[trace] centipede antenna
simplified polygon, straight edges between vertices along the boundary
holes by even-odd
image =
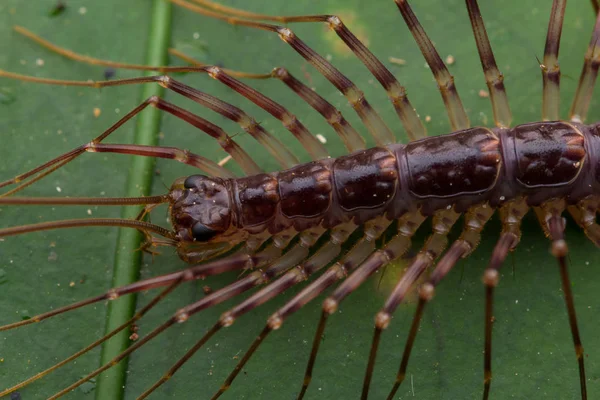
[[[4,237],[42,231],[57,229],[66,229],[76,227],[108,226],[115,227],[123,227],[136,229],[142,232],[149,233],[154,233],[174,241],[176,240],[175,234],[168,230],[160,226],[143,221],[114,218],[91,218],[87,219],[82,219],[62,220],[23,225],[5,228],[0,229],[0,237]]]
[[[433,262],[443,251],[447,245],[447,236],[450,230],[460,215],[452,209],[445,209],[434,214],[432,223],[435,228],[434,232],[427,240],[425,244],[410,264],[386,301],[384,306],[377,314],[375,318],[375,327],[362,389],[361,399],[367,399],[381,336],[383,330],[387,328],[391,320],[392,315],[403,300],[405,296],[419,277]],[[450,262],[447,268],[449,270],[463,253],[463,247],[457,247],[462,252],[453,251],[448,254],[458,253],[454,262]],[[493,211],[486,213],[491,216]],[[390,256],[390,260],[397,258]]]
[[[584,63],[577,88],[569,113],[569,117],[572,121],[579,122],[585,121],[591,100],[598,73],[598,69],[600,64],[600,13],[598,13],[590,42],[584,58]]]
[[[72,355],[49,368],[1,392],[0,393],[0,397],[5,396],[32,383],[33,382],[47,375],[83,355],[111,338],[121,331],[140,319],[159,302],[163,299],[185,280],[190,280],[185,278],[183,273],[180,278],[174,281],[160,293],[156,296],[146,305],[136,313],[133,317],[105,335]]]
[[[407,97],[405,88],[401,85],[393,75],[344,24],[339,16],[333,15],[278,16],[271,16],[248,12],[230,7],[222,6],[211,1],[201,0],[193,0],[205,7],[226,15],[239,17],[254,20],[267,20],[282,23],[303,23],[318,22],[327,23],[330,27],[346,45],[369,70],[385,90],[403,124],[410,141],[426,137],[426,129]]]
[[[494,117],[495,125],[501,128],[508,128],[511,124],[512,116],[504,84],[504,76],[498,69],[480,11],[477,0],[467,0],[466,3],[472,27],[486,82],[490,95]]]
[[[558,57],[563,23],[566,4],[566,0],[554,0],[552,6],[546,41],[543,64],[541,66],[543,81],[543,93],[542,120],[560,120],[559,112],[560,94],[559,90],[560,84],[560,68],[558,62]]]
[[[184,0],[169,0],[173,3],[196,13],[221,20],[233,25],[239,25],[277,33],[280,38],[290,46],[307,61],[311,64],[345,96],[377,143],[383,145],[392,143],[396,141],[392,132],[366,99],[362,91],[357,88],[355,84],[346,77],[324,58],[309,47],[292,32],[289,28],[245,20],[211,11],[205,8],[194,5]]]
[[[470,127],[470,123],[463,106],[454,83],[454,78],[450,73],[438,53],[433,44],[429,38],[406,0],[395,0],[396,3],[406,23],[418,45],[437,82],[441,94],[447,111],[451,126],[453,130],[462,130]]]
[[[87,205],[109,206],[114,205],[143,205],[154,204],[156,205],[168,202],[168,195],[159,195],[157,196],[135,197],[118,197],[114,198],[106,197],[69,197],[65,198],[53,197],[0,197],[0,205]]]

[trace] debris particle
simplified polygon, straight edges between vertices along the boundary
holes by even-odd
[[[75,282],[73,281],[72,280],[69,284],[69,287],[74,287],[75,286]]]
[[[49,15],[50,17],[54,17],[58,16],[63,13],[66,9],[66,5],[64,2],[60,1],[58,1],[54,7],[50,10]]]
[[[479,97],[484,98],[485,98],[489,97],[489,92],[485,91],[487,90],[481,89],[478,93]]]
[[[389,57],[388,59],[390,63],[391,63],[398,65],[402,65],[400,66],[406,65],[406,60],[399,58],[393,57]]]
[[[101,114],[101,109],[97,107],[96,106],[93,110],[93,113],[94,117],[98,118]]]
[[[203,291],[205,295],[207,295],[211,293],[213,292],[211,291],[213,291],[211,287],[207,285],[206,285],[204,286],[203,287]]]
[[[231,160],[232,156],[230,155],[228,155],[228,156],[219,161],[218,164],[220,166],[224,166],[227,162]]]
[[[106,80],[110,79],[114,77],[116,73],[116,70],[113,68],[109,68],[111,67],[104,69],[104,76],[105,80]]]
[[[324,144],[327,143],[327,139],[321,134],[316,134],[316,136],[319,141]]]
[[[80,13],[78,14],[85,15],[87,12],[87,8],[85,7],[80,7],[78,11]]]
[[[52,251],[50,251],[50,252],[47,259],[49,261],[54,261],[58,260],[58,256],[56,252]],[[60,286],[60,284],[57,285]]]
[[[449,65],[453,65],[455,63],[455,59],[454,56],[450,55],[448,55],[445,60],[446,64]]]
[[[37,58],[36,61],[36,65],[38,66],[42,66],[46,63],[45,62],[43,59],[39,58]]]
[[[432,118],[430,118],[432,117],[428,115],[425,117],[425,121],[428,122],[430,122]]]
[[[139,336],[137,333],[132,333],[129,338],[131,341],[135,341],[138,340]]]

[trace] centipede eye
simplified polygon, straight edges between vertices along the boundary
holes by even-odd
[[[215,236],[218,232],[210,228],[199,222],[197,222],[192,228],[192,234],[195,240],[200,242],[204,242],[208,241]]]
[[[197,185],[198,181],[200,181],[204,178],[206,178],[202,175],[192,175],[188,177],[187,177],[184,182],[184,188],[189,189],[195,188]]]

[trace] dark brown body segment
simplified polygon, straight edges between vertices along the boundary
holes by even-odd
[[[408,211],[421,210],[422,215],[430,215],[438,209],[454,207],[457,212],[463,212],[473,205],[488,202],[494,207],[519,196],[525,196],[529,205],[536,205],[556,196],[567,196],[571,204],[598,190],[595,155],[600,150],[596,127],[558,121],[523,124],[510,129],[496,128],[472,128],[446,135],[422,139],[405,145],[398,144],[364,150],[336,159],[329,159],[303,164],[282,172],[258,175],[232,180],[233,194],[239,227],[255,234],[267,228],[272,234],[292,226],[299,231],[320,224],[328,228],[350,220],[360,224],[377,216],[386,215],[393,220]]]

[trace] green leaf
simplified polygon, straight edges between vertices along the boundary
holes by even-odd
[[[556,263],[548,252],[549,244],[532,215],[524,222],[522,242],[503,267],[495,301],[492,397],[497,398],[579,398],[578,372]],[[56,1],[5,0],[0,6],[0,69],[42,77],[103,80],[106,69],[74,62],[41,48],[11,30],[18,23],[58,45],[95,57],[134,63],[147,63],[150,50],[163,47],[152,33],[153,2],[146,0],[67,1],[64,13],[51,17]],[[0,269],[4,270],[0,294],[0,324],[13,322],[102,293],[112,286],[115,258],[137,259],[136,244],[119,245],[117,228],[81,228],[29,234],[0,240]],[[486,228],[481,246],[442,282],[426,312],[411,357],[407,377],[396,398],[453,399],[481,397],[483,384],[483,321],[484,291],[481,279],[501,227],[496,218]],[[159,85],[114,87],[101,90],[38,85],[0,78],[0,180],[7,179],[91,140],[148,96]],[[392,0],[307,2],[245,0],[226,2],[249,11],[286,15],[336,13],[396,75],[424,120],[431,136],[449,132],[449,124],[433,78]],[[345,99],[324,78],[273,33],[232,26],[173,7],[171,44],[202,61],[257,74],[282,65],[333,103],[366,138],[367,134]],[[339,312],[330,318],[306,399],[358,398],[371,342],[374,316],[395,284],[404,262],[375,275],[342,304]],[[499,67],[504,76],[515,124],[540,120],[541,78],[536,56],[542,59],[550,2],[509,0],[501,3],[481,1],[480,6]],[[100,302],[44,322],[0,333],[0,390],[48,368],[103,335],[109,306]],[[284,399],[295,397],[300,387],[321,307],[321,297],[297,313],[266,340],[223,398]],[[449,67],[473,125],[494,125],[489,100],[478,93],[486,87],[463,1],[422,0],[411,5],[443,58],[453,55],[455,62]],[[267,317],[300,289],[292,289],[221,331],[160,389],[154,397],[185,399],[210,398],[263,327]],[[125,377],[125,398],[135,398],[159,378],[236,300],[202,312],[163,334],[132,356],[127,367],[71,393],[70,398],[116,398],[109,384],[121,385],[114,375]],[[85,155],[22,192],[29,196],[130,196],[143,191],[127,179],[134,157],[102,153]],[[597,336],[600,302],[596,294],[598,251],[569,219],[570,272],[584,348],[590,399],[600,394],[600,354]],[[378,83],[329,29],[319,24],[296,24],[289,27],[357,84],[400,139],[407,140],[394,111]],[[561,113],[566,119],[594,22],[593,12],[587,1],[568,4],[561,47]],[[399,309],[383,336],[371,390],[371,398],[385,398],[393,382],[416,304],[413,295]],[[207,75],[187,73],[172,77],[243,108],[305,161],[310,159],[278,121]],[[1,227],[61,219],[96,217],[119,218],[119,207],[0,206]],[[340,141],[321,117],[278,81],[247,82],[291,110],[313,133],[325,135],[332,157],[346,153]],[[238,277],[236,273],[184,285],[137,324],[141,338],[183,306],[202,297],[205,284],[216,290]],[[212,139],[171,116],[162,116],[160,144],[188,149],[218,162],[226,155]],[[96,350],[20,391],[24,399],[48,397],[100,365],[100,350]],[[237,125],[171,92],[165,98],[225,128],[268,171],[278,170],[276,162]],[[145,165],[145,173],[153,172],[153,194],[165,193],[174,179],[194,173],[193,169],[168,160],[157,160],[155,168]],[[150,277],[182,269],[185,265],[170,248],[157,257],[143,256],[141,277]],[[140,120],[154,117],[148,109],[138,119],[119,128],[107,142],[133,144],[135,131],[149,133]],[[588,122],[600,120],[598,95],[591,105]],[[151,221],[167,226],[166,213],[163,208],[154,211]],[[138,308],[157,294],[156,290],[138,295]],[[416,250],[429,232],[429,221],[415,240]],[[139,72],[117,70],[115,79],[139,76]],[[389,56],[406,60],[405,66],[388,62]]]

